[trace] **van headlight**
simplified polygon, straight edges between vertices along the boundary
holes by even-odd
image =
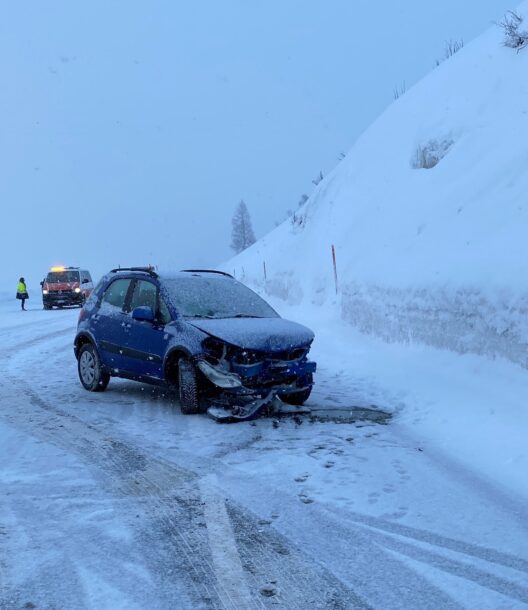
[[[45,295],[48,295],[49,291],[47,289],[43,289],[42,293]]]
[[[74,289],[74,292],[78,294],[79,293],[81,292],[81,289],[78,287]]]

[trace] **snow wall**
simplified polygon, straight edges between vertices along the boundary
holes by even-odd
[[[338,311],[344,322],[389,341],[416,341],[451,350],[504,357],[523,366],[528,366],[528,58],[528,48],[518,52],[503,45],[503,31],[495,25],[488,32],[433,70],[424,80],[400,97],[358,140],[337,168],[320,183],[309,200],[295,215],[257,243],[221,267],[265,295],[280,298],[290,304],[328,307],[328,316]],[[338,281],[336,294],[331,248],[335,248]],[[517,10],[528,18],[528,1]]]

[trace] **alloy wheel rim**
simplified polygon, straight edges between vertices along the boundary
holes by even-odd
[[[86,351],[81,355],[80,362],[80,368],[81,376],[84,382],[89,385],[92,384],[95,378],[95,358],[90,352]]]

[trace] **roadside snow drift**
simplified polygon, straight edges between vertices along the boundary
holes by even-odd
[[[518,53],[503,46],[503,32],[496,26],[434,70],[429,76],[395,102],[360,138],[332,174],[325,178],[305,205],[292,218],[223,267],[247,283],[292,305],[302,304],[329,305],[336,297],[330,245],[335,245],[338,276],[338,303],[341,317],[361,331],[378,335],[388,341],[417,341],[458,351],[503,356],[526,367],[528,336],[528,250],[526,234],[528,223],[528,138],[528,49]],[[518,12],[528,17],[528,3],[524,2]]]

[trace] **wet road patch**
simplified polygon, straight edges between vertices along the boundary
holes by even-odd
[[[307,420],[313,423],[336,423],[340,424],[353,423],[357,424],[361,423],[387,425],[390,421],[392,417],[391,413],[382,410],[374,406],[368,407],[364,407],[352,406],[354,407],[330,408],[312,408],[310,414],[305,416]]]

